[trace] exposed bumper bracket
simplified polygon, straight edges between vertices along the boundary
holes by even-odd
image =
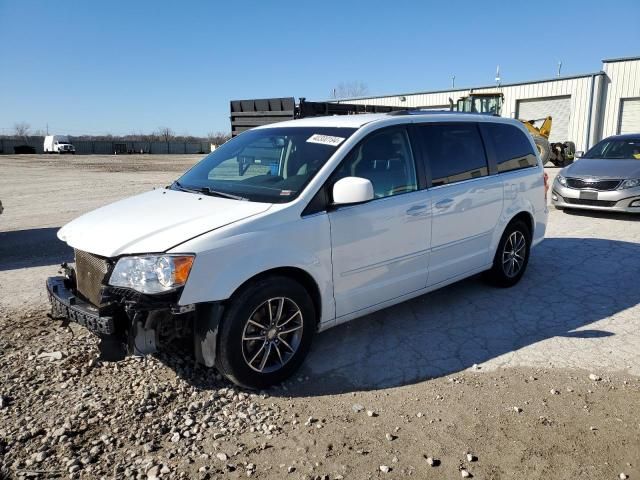
[[[217,339],[218,329],[224,309],[222,303],[203,303],[196,306],[196,314],[194,326],[194,352],[197,362],[208,367],[213,367],[215,364],[217,345]]]

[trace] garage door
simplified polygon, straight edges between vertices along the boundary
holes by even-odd
[[[568,134],[571,111],[571,96],[563,96],[561,97],[555,97],[520,100],[517,101],[517,118],[523,120],[542,119],[548,116],[552,116],[552,126],[550,138],[550,142],[562,142],[576,139],[570,139]],[[535,125],[539,126],[539,122]]]
[[[622,134],[631,133],[640,133],[640,98],[634,99],[622,99],[621,106],[620,123],[618,133]]]

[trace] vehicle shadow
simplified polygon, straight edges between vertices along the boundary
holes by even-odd
[[[60,227],[42,228],[4,232],[0,232],[0,271],[59,264],[66,261],[73,261],[73,250],[57,238],[56,233]]]
[[[590,217],[596,219],[605,219],[623,221],[631,221],[635,222],[640,221],[640,215],[635,213],[619,212],[609,212],[593,210],[565,209],[561,210],[568,215],[584,217]]]
[[[590,238],[549,238],[535,248],[526,274],[518,285],[509,289],[494,288],[486,284],[477,276],[331,329],[317,335],[309,356],[302,367],[286,385],[272,388],[269,394],[299,397],[379,389],[410,384],[455,373],[511,353],[538,342],[556,337],[571,338],[572,348],[580,349],[602,341],[614,333],[587,327],[640,303],[640,288],[630,288],[637,283],[637,273],[640,269],[640,246],[634,243]],[[184,378],[198,388],[213,388],[204,373],[197,368],[184,370]]]

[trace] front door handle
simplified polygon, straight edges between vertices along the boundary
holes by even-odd
[[[435,206],[436,208],[441,209],[447,208],[453,204],[454,202],[454,200],[449,198],[450,199],[444,199],[436,203]]]
[[[425,205],[414,205],[406,211],[406,214],[412,216],[416,216],[421,215],[421,213],[425,210],[427,206]]]

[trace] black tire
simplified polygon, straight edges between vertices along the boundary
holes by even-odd
[[[304,287],[288,277],[270,276],[248,284],[233,296],[224,314],[219,332],[216,366],[220,373],[239,386],[251,389],[262,389],[281,382],[291,376],[300,366],[308,353],[317,325],[316,311],[312,299]],[[269,323],[265,317],[267,301],[277,302],[273,306],[278,307],[280,298],[284,298],[286,303],[282,310],[281,320],[297,307],[300,312],[295,321],[296,332],[286,335],[301,335],[291,342],[293,337],[280,337],[285,334],[277,333],[276,326],[264,328],[266,331],[249,333],[247,338],[264,338],[264,340],[243,340],[247,328],[256,328],[249,324],[249,319]],[[273,360],[282,366],[270,372],[263,363],[263,372],[257,370],[262,362],[255,362],[251,367],[249,363],[254,353],[260,354],[261,361],[268,349],[267,361]],[[285,349],[284,345],[296,347],[293,353]],[[279,348],[273,344],[283,340]],[[262,332],[265,337],[258,337]],[[290,309],[286,314],[284,308]],[[269,342],[273,345],[265,347]],[[282,363],[288,354],[288,359]]]
[[[506,228],[502,236],[495,254],[492,268],[486,272],[485,277],[489,282],[498,287],[507,288],[513,286],[519,282],[526,270],[528,263],[530,253],[531,241],[531,234],[529,226],[523,220],[514,220]],[[514,250],[524,256],[516,272],[510,270],[510,265],[517,264],[517,254],[512,264],[513,255],[508,258],[506,264],[503,260],[509,250]],[[521,237],[524,241],[523,250],[518,250],[519,240]],[[515,246],[512,242],[515,237]]]
[[[543,166],[548,162],[550,157],[551,151],[550,145],[547,139],[541,136],[533,136],[534,141],[538,150]]]
[[[568,142],[564,142],[565,151],[565,155],[572,160],[575,156],[576,148],[575,143],[571,141],[566,141]]]

